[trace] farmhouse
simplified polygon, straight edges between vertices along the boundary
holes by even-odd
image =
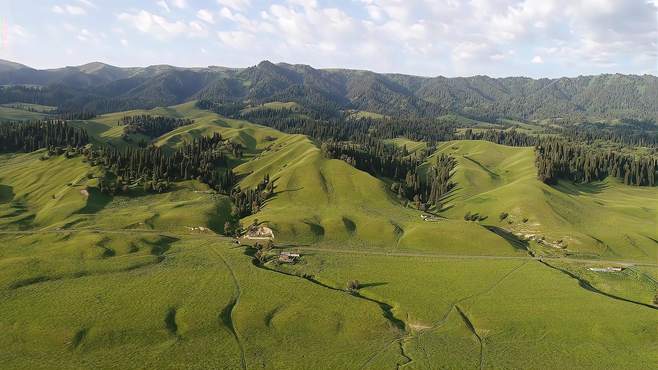
[[[297,262],[300,257],[300,254],[296,253],[286,252],[281,252],[278,257],[278,261],[284,263],[293,263]]]
[[[245,235],[245,238],[249,239],[260,240],[274,240],[274,235],[272,230],[266,226],[262,225],[260,226],[254,226],[249,229]]]
[[[623,268],[621,267],[592,267],[588,268],[588,270],[596,272],[619,272],[623,271]]]

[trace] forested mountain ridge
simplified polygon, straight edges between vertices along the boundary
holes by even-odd
[[[627,119],[658,121],[658,77],[651,75],[633,75],[611,74],[552,79],[534,79],[523,77],[494,78],[486,76],[448,78],[444,77],[422,77],[398,74],[384,74],[367,71],[340,69],[316,69],[306,65],[276,64],[266,61],[247,68],[181,68],[163,65],[140,68],[120,68],[101,63],[91,63],[80,66],[46,70],[37,70],[17,63],[2,61],[0,67],[0,104],[19,101],[58,106],[63,110],[106,112],[128,109],[171,105],[200,98],[222,101],[261,103],[272,101],[294,101],[307,106],[321,106],[336,109],[357,109],[394,116],[431,117],[448,113],[456,113],[470,117],[488,120],[503,118],[534,120],[553,118],[570,120]]]

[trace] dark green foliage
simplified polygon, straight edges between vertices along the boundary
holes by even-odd
[[[233,213],[234,218],[242,218],[255,213],[258,212],[265,202],[275,191],[275,180],[270,180],[269,175],[265,175],[262,181],[257,186],[255,189],[249,189],[243,190],[237,187],[232,190],[230,194],[234,206]]]
[[[487,121],[494,121],[499,118],[512,118],[521,120],[550,119],[560,123],[579,122],[586,118],[603,119],[632,119],[654,121],[658,120],[658,78],[650,75],[605,75],[555,79],[497,78],[478,76],[464,78],[426,77],[382,74],[365,71],[343,70],[320,70],[307,66],[262,62],[256,66],[242,69],[211,68],[193,69],[158,66],[130,70],[109,66],[103,70],[113,70],[109,75],[98,75],[77,71],[75,67],[44,71],[25,69],[0,73],[0,84],[7,86],[0,89],[0,103],[25,102],[56,106],[64,111],[106,112],[171,105],[195,99],[214,101],[257,104],[274,101],[293,101],[319,113],[324,117],[334,116],[342,110],[355,109],[374,112],[396,117],[436,117],[450,112]],[[225,103],[226,114],[231,115],[238,108]]]
[[[468,140],[483,140],[492,142],[503,145],[521,147],[538,145],[539,137],[525,134],[512,129],[508,131],[502,130],[494,130],[490,129],[479,132],[473,132],[472,129],[467,129],[461,138]]]
[[[455,127],[435,119],[413,118],[368,118],[352,119],[343,114],[335,113],[329,106],[318,111],[305,108],[297,109],[259,109],[240,114],[234,117],[268,126],[284,132],[291,133],[305,134],[319,140],[354,141],[365,143],[371,138],[388,139],[399,137],[406,137],[413,140],[432,142],[448,140],[455,138]]]
[[[396,181],[390,189],[401,198],[412,199],[415,203],[416,207],[420,209],[425,208],[429,205],[440,205],[440,200],[454,185],[450,180],[456,162],[453,158],[444,154],[438,157],[436,163],[429,167],[424,177],[418,172],[418,167],[425,159],[425,155],[413,156],[408,156],[406,149],[384,144],[381,140],[371,139],[370,144],[360,145],[347,142],[326,142],[322,144],[322,150],[326,157],[340,159],[359,169],[376,176],[391,178]]]
[[[621,179],[626,185],[647,186],[654,186],[658,177],[658,158],[647,155],[642,156],[620,153],[613,150],[593,149],[585,145],[554,138],[542,139],[536,149],[536,164],[538,171],[538,178],[548,184],[555,184],[558,179],[567,179],[576,182],[586,183],[603,180],[609,176]]]
[[[234,116],[240,113],[241,110],[245,108],[246,104],[239,102],[222,102],[203,99],[196,102],[197,108],[209,110],[221,115],[226,116]]]
[[[53,120],[51,121],[17,122],[8,122],[0,124],[0,152],[31,152],[39,149],[48,148],[52,150],[63,147],[80,148],[88,143],[88,137],[85,130],[76,128],[68,125],[65,121]]]
[[[88,120],[96,117],[96,114],[94,112],[84,111],[57,111],[53,113],[57,119],[66,120]]]
[[[101,165],[107,174],[101,180],[101,191],[112,193],[142,186],[144,190],[149,191],[162,192],[167,190],[170,181],[196,179],[205,183],[222,193],[228,194],[237,180],[227,164],[227,153],[234,151],[235,144],[225,141],[218,133],[210,137],[200,137],[172,153],[168,153],[156,147],[140,148],[129,147],[123,150],[107,146],[88,149],[85,154],[92,165]]]
[[[487,219],[488,217],[489,216],[478,214],[480,213],[471,213],[469,210],[463,217],[465,221],[483,221]]]
[[[548,127],[546,132],[558,134],[573,141],[585,143],[589,144],[597,142],[606,142],[629,146],[633,146],[650,147],[654,148],[658,147],[658,126],[650,122],[632,120],[628,119],[619,124],[613,125],[609,125],[602,123],[583,123],[576,126],[571,125],[559,128],[553,127]]]
[[[258,109],[236,117],[273,127],[284,132],[305,134],[322,141],[322,152],[329,158],[340,159],[359,169],[376,176],[385,177],[397,180],[391,190],[402,198],[413,199],[418,209],[433,205],[440,205],[439,199],[454,186],[449,180],[456,162],[450,157],[443,155],[439,158],[436,165],[431,166],[425,177],[417,173],[417,168],[424,160],[426,155],[435,149],[431,144],[424,153],[411,157],[406,149],[383,143],[383,140],[403,136],[418,140],[436,141],[452,139],[455,135],[454,127],[425,119],[373,119],[365,118],[353,120],[341,115],[323,119],[323,114],[305,109]],[[219,109],[220,103],[215,104],[205,101],[199,102],[198,106]]]
[[[347,284],[347,290],[352,293],[357,293],[361,286],[358,280],[349,280]]]
[[[135,116],[128,116],[124,117],[118,121],[118,125],[126,126],[124,130],[125,134],[141,134],[153,138],[158,137],[179,127],[191,124],[195,121],[188,119],[181,119],[168,117],[145,115],[139,115]]]

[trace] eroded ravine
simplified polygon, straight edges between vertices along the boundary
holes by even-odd
[[[231,300],[220,312],[218,316],[219,321],[228,328],[235,339],[240,351],[242,369],[247,370],[247,365],[244,347],[233,318],[233,315],[238,304],[241,294],[241,290],[239,282],[231,266],[221,254],[216,249],[210,248],[219,257],[230,273],[235,290],[234,295]]]
[[[401,319],[397,318],[393,312],[393,306],[389,305],[388,303],[364,296],[358,292],[351,292],[329,285],[318,280],[312,276],[306,275],[302,276],[275,269],[269,267],[264,265],[256,258],[255,253],[256,251],[252,248],[246,248],[244,254],[252,258],[251,260],[253,265],[260,269],[274,273],[296,278],[300,278],[323,288],[343,293],[356,298],[364,300],[371,303],[375,303],[380,309],[384,318],[388,321],[390,325],[398,330],[402,334],[391,343],[400,342],[400,355],[407,360],[406,364],[407,364],[413,361],[406,353],[401,342],[406,336],[408,333],[406,323]]]

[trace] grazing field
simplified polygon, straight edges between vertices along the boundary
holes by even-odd
[[[36,120],[45,118],[48,116],[46,111],[36,108],[32,108],[32,110],[28,110],[30,105],[21,104],[21,105],[8,104],[0,105],[0,121],[21,121]]]
[[[457,188],[450,196],[450,204],[454,206],[445,212],[447,217],[460,218],[467,212],[484,214],[488,217],[482,224],[502,228],[511,232],[529,236],[544,237],[547,245],[555,245],[561,239],[566,253],[585,256],[596,256],[609,259],[620,258],[655,262],[658,257],[658,227],[658,191],[654,188],[624,186],[614,179],[586,185],[579,185],[564,181],[553,188],[536,180],[533,148],[513,148],[482,141],[457,141],[442,143],[439,147],[439,152],[452,154],[459,162],[455,177]],[[510,214],[503,220],[498,219],[502,212]]]
[[[654,329],[656,324],[656,309],[606,296],[583,288],[576,279],[534,260],[451,259],[308,252],[303,263],[284,269],[300,274],[312,275],[325,284],[343,286],[350,280],[358,280],[362,287],[359,291],[361,295],[383,301],[391,305],[396,316],[406,322],[406,334],[386,349],[396,351],[402,343],[404,352],[410,359],[409,368],[427,368],[444,363],[461,363],[460,367],[479,367],[480,361],[483,368],[544,368],[556,366],[570,368],[591,368],[603,363],[621,367],[638,368],[651,367],[652,360],[658,353],[654,345],[658,337]],[[374,368],[387,368],[386,357],[383,352],[370,360]],[[594,285],[608,293],[617,293],[601,280],[595,280]],[[641,350],[631,353],[623,346],[616,346],[619,340]],[[637,279],[648,280],[633,272]],[[654,291],[658,286],[654,283],[650,288]],[[587,278],[599,279],[591,274]]]
[[[0,263],[5,267],[23,259],[35,277],[17,276],[16,270],[3,268],[1,274],[0,327],[3,333],[0,337],[0,361],[4,368],[143,368],[309,368],[345,368],[362,359],[364,353],[374,352],[395,338],[396,332],[381,315],[379,308],[345,293],[318,287],[304,280],[257,269],[243,252],[218,238],[193,238],[182,240],[169,236],[136,236],[67,233],[47,236],[22,236],[3,238]],[[97,239],[105,240],[104,245],[132,244],[132,250],[116,250],[112,257],[90,252],[99,249]],[[29,255],[22,249],[33,244],[39,242],[40,248],[31,247]]]
[[[655,188],[628,187],[612,180],[586,185],[563,182],[551,187],[536,180],[533,148],[508,147],[481,141],[441,142],[425,167],[440,153],[450,154],[458,161],[452,178],[456,184],[430,222],[420,217],[424,214],[390,192],[390,179],[379,179],[336,159],[326,159],[315,140],[199,110],[189,103],[171,107],[108,114],[73,124],[87,129],[93,140],[124,148],[137,146],[138,135],[126,140],[117,121],[126,115],[149,114],[195,120],[148,142],[170,152],[199,136],[219,134],[244,148],[243,158],[233,158],[241,189],[254,188],[267,174],[274,182],[274,192],[258,213],[242,218],[242,224],[263,223],[275,232],[274,246],[261,264],[252,249],[221,235],[231,214],[231,200],[196,180],[175,182],[169,191],[158,195],[135,188],[121,195],[109,196],[98,191],[100,171],[81,157],[46,156],[47,150],[0,156],[0,368],[67,368],[386,369],[475,368],[652,368],[658,355],[658,313],[655,300],[658,289],[658,193]],[[387,142],[413,151],[428,150],[426,143],[398,137]],[[300,252],[297,264],[276,263],[279,251]],[[463,220],[466,212],[487,216],[478,222]],[[593,268],[619,267],[622,271],[600,272]]]

